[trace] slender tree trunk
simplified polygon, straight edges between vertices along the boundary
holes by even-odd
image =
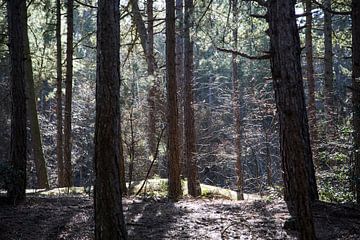
[[[190,35],[190,31],[193,26],[193,11],[194,9],[193,0],[185,0],[184,30],[184,71],[183,69],[184,77],[184,122],[185,136],[184,134],[185,142],[185,152],[186,164],[188,183],[188,193],[192,196],[196,197],[201,195],[201,190],[200,183],[198,175],[197,163],[196,158],[196,137],[195,124],[193,104],[193,79],[194,59],[193,47],[194,43]]]
[[[147,43],[148,41],[147,52],[148,65],[147,67],[148,75],[154,77],[154,80],[149,90],[148,97],[147,101],[148,101],[149,110],[148,115],[148,141],[150,156],[154,156],[156,149],[156,106],[155,102],[156,96],[156,89],[155,70],[154,47],[154,29],[153,4],[153,0],[147,0],[147,15],[148,19],[147,34]]]
[[[317,163],[318,153],[317,148],[318,150],[318,134],[317,129],[316,110],[315,87],[314,69],[313,58],[313,54],[312,31],[312,13],[311,15],[312,7],[312,0],[305,0],[306,22],[305,36],[306,58],[306,74],[308,85],[308,95],[309,93],[308,102],[308,115],[310,131],[311,144],[313,152],[313,156],[316,164]]]
[[[186,175],[185,151],[184,120],[185,122],[184,115],[184,81],[184,39],[183,34],[184,36],[184,0],[176,0],[175,3],[176,4],[175,9],[176,20],[175,24],[176,40],[176,47],[175,51],[176,57],[176,78],[178,94],[177,103],[178,101],[178,133],[179,141],[180,162],[181,172]]]
[[[26,163],[27,159],[26,155],[27,145],[26,140],[27,136],[26,131],[26,104],[25,81],[25,59],[24,38],[25,26],[27,21],[26,10],[26,0],[8,0],[7,3],[8,25],[10,59],[11,99],[12,97],[11,109],[11,132],[10,155],[10,161],[16,174],[13,179],[12,185],[9,187],[7,192],[9,200],[15,203],[21,202],[25,199],[26,179]]]
[[[296,215],[298,221],[301,238],[309,240],[315,239],[315,232],[313,222],[311,207],[311,200],[316,198],[317,194],[315,180],[310,176],[308,166],[312,161],[312,154],[311,149],[308,123],[305,104],[300,57],[301,52],[300,47],[300,43],[295,14],[295,0],[270,0],[268,14],[271,54],[271,67],[277,108],[279,116],[280,132],[280,149],[282,160],[284,175],[285,191],[289,205],[289,210]]]
[[[355,172],[354,170],[355,182],[356,200],[359,205],[360,203],[360,1],[354,0],[352,2],[352,63],[353,67],[352,80],[352,86],[353,116],[353,126],[354,130],[353,134],[354,142],[354,150]]]
[[[65,107],[64,130],[64,186],[69,187],[73,185],[72,176],[71,153],[72,147],[72,136],[71,138],[72,132],[71,128],[72,112],[72,89],[73,67],[73,18],[74,0],[67,0],[67,33],[66,66],[66,81],[65,86],[66,90],[65,95]]]
[[[26,83],[27,105],[27,112],[30,125],[31,140],[34,157],[35,166],[36,170],[37,182],[37,188],[43,188],[48,189],[49,187],[46,165],[45,159],[43,153],[41,137],[37,111],[35,94],[33,73],[32,62],[30,52],[30,48],[29,44],[27,24],[25,24],[24,29],[24,40],[25,62],[25,79]]]
[[[123,195],[125,195],[127,194],[127,190],[125,172],[125,164],[124,151],[123,144],[121,120],[121,112],[120,110],[119,117],[119,136],[120,140],[119,145],[119,171],[120,179],[121,191]]]
[[[95,239],[100,240],[127,239],[127,233],[123,213],[121,187],[119,171],[119,148],[120,144],[119,127],[119,113],[120,71],[119,67],[120,63],[119,53],[120,43],[120,23],[119,0],[107,1],[109,0],[99,0],[98,5],[97,34],[97,69],[96,92],[96,111],[95,134],[95,170],[96,174],[94,199],[95,207]]]
[[[242,162],[241,155],[242,151],[241,140],[241,126],[240,103],[240,96],[238,74],[238,60],[236,54],[232,54],[232,85],[233,89],[232,96],[232,101],[234,116],[235,126],[235,140],[236,162],[236,166],[237,180],[236,184],[237,188],[237,200],[244,200],[243,192],[244,194],[244,182]],[[233,18],[233,22],[235,27],[238,19],[238,4],[237,0],[233,0],[232,3]],[[236,26],[233,30],[233,44],[234,42],[233,48],[237,50],[238,40],[238,31]]]
[[[272,175],[272,160],[270,148],[270,142],[269,131],[267,130],[265,130],[266,154],[266,166],[267,184],[268,186],[272,186],[273,184]]]
[[[58,179],[58,183],[59,187],[64,187],[64,174],[63,151],[63,128],[62,123],[63,125],[62,106],[62,54],[61,39],[61,4],[60,0],[56,0],[56,16],[57,20],[56,27],[56,43],[57,53],[56,57],[57,79],[57,86],[56,95],[57,103],[56,108],[57,128],[56,147],[57,157]]]
[[[168,107],[167,111],[168,137],[168,154],[169,193],[168,191],[169,198],[176,200],[181,197],[182,193],[180,175],[180,162],[178,129],[177,92],[176,75],[175,36],[175,8],[173,0],[166,0],[166,60],[167,94],[167,103]]]
[[[325,103],[324,101],[326,123],[327,125],[326,129],[327,139],[330,140],[334,139],[336,134],[334,120],[334,101],[333,76],[334,78],[333,69],[333,55],[332,32],[332,14],[327,11],[324,11],[324,46],[325,50],[324,57],[324,67],[325,71],[324,78],[324,97]],[[324,5],[327,9],[331,9],[331,0],[325,0]]]

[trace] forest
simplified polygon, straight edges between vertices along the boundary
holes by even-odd
[[[0,0],[0,240],[72,239],[76,240],[177,239],[360,239],[360,0],[122,0]]]

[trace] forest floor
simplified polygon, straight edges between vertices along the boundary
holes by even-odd
[[[151,197],[147,198],[124,198],[124,210],[130,239],[144,240],[149,239],[217,239],[296,239],[296,231],[284,229],[284,223],[289,217],[285,203],[280,200],[260,200],[251,198],[239,201],[217,198],[210,199],[206,198],[197,199],[185,198],[177,202],[170,201],[165,198]],[[93,239],[94,226],[93,211],[93,200],[87,196],[31,196],[21,205],[17,206],[7,205],[0,202],[0,240],[44,240],[63,239],[84,240]],[[324,203],[317,203],[314,207],[314,217],[318,239],[360,239],[360,209],[353,206]]]

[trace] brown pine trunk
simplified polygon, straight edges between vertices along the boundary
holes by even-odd
[[[185,154],[187,174],[188,184],[188,193],[192,196],[196,197],[201,195],[201,190],[200,183],[198,175],[197,163],[196,158],[196,137],[195,124],[193,104],[193,70],[194,66],[193,61],[193,42],[190,35],[190,31],[193,25],[193,0],[185,0],[184,30],[184,93],[184,124],[185,136],[184,134],[185,142]]]
[[[180,175],[180,162],[178,129],[177,92],[176,75],[175,36],[175,10],[174,1],[170,0],[166,0],[166,57],[167,103],[168,107],[167,109],[168,139],[168,143],[167,152],[168,150],[169,185],[168,194],[170,199],[177,200],[182,194]]]
[[[305,0],[306,22],[305,36],[306,58],[306,74],[308,85],[308,115],[310,131],[311,144],[313,152],[313,156],[316,163],[317,163],[318,153],[317,148],[318,150],[318,142],[317,144],[318,138],[317,128],[316,111],[315,86],[314,70],[313,61],[313,55],[312,32],[312,16],[311,12],[312,8],[312,0]]]
[[[73,67],[73,18],[74,0],[67,0],[67,33],[66,66],[65,99],[64,136],[64,186],[69,187],[73,185],[72,176],[71,154],[72,144],[72,136],[71,138],[72,132],[71,128],[72,110],[72,89]]]
[[[26,152],[27,147],[26,140],[27,135],[26,132],[26,104],[25,81],[25,59],[24,36],[26,21],[26,0],[12,0],[7,2],[8,26],[9,41],[10,61],[10,82],[12,103],[11,104],[11,132],[10,155],[10,161],[16,174],[13,179],[11,186],[9,186],[7,194],[10,201],[16,203],[23,201],[26,196],[25,192],[26,188],[26,163],[27,159]]]
[[[57,163],[58,173],[58,186],[63,188],[64,184],[64,174],[63,151],[63,128],[62,100],[62,55],[61,50],[62,52],[61,43],[61,4],[60,0],[56,0],[56,16],[57,20],[56,27],[56,44],[57,52],[56,59],[57,77],[56,85],[57,83],[56,98],[57,102],[56,107],[57,128],[56,143]]]
[[[232,54],[232,85],[233,89],[232,96],[232,102],[234,115],[235,129],[235,140],[236,162],[236,166],[237,180],[236,184],[237,188],[237,200],[244,200],[244,182],[242,162],[241,155],[242,151],[241,140],[241,126],[240,103],[240,94],[239,90],[238,69],[238,60],[236,54]],[[237,0],[233,0],[232,4],[233,16],[233,23],[235,27],[238,20],[238,4]],[[233,30],[233,40],[234,44],[232,48],[237,49],[238,41],[238,31],[236,27]]]
[[[354,142],[354,154],[355,172],[354,170],[355,184],[356,200],[359,205],[360,203],[360,1],[354,0],[352,2],[352,63],[353,67],[352,80],[352,86],[353,116],[353,126],[354,130],[353,134]]]
[[[120,138],[119,133],[119,113],[120,71],[119,67],[120,63],[119,53],[120,41],[119,0],[110,1],[104,0],[99,0],[98,5],[97,36],[97,69],[96,92],[96,111],[95,134],[95,154],[94,158],[96,175],[94,200],[95,206],[95,239],[100,240],[127,239],[127,232],[123,214],[120,178],[119,155]]]
[[[333,56],[332,33],[332,14],[327,11],[324,11],[324,46],[325,50],[324,57],[324,71],[325,69],[324,78],[324,97],[325,103],[324,101],[326,123],[327,125],[326,129],[327,139],[331,141],[331,140],[335,138],[335,134],[336,134],[335,130],[334,117],[334,102],[333,76],[334,78],[333,69]],[[325,0],[324,5],[326,8],[331,10],[331,0]]]
[[[33,73],[32,62],[30,52],[30,48],[29,44],[27,24],[25,24],[24,29],[24,40],[25,62],[25,79],[26,83],[27,105],[27,112],[30,125],[31,141],[34,157],[35,166],[36,170],[37,182],[37,188],[48,189],[49,187],[46,165],[45,159],[43,153],[39,124],[36,105],[36,98],[35,94]]]
[[[315,198],[316,191],[316,183],[308,180],[312,178],[309,174],[308,164],[312,162],[312,157],[308,124],[305,103],[300,57],[301,52],[300,43],[295,14],[295,0],[279,0],[275,1],[270,1],[268,14],[271,54],[271,67],[277,108],[279,116],[280,132],[280,149],[282,160],[284,175],[285,190],[289,205],[289,209],[297,218],[302,239],[310,240],[315,238],[315,232],[313,222],[311,207],[311,200]]]

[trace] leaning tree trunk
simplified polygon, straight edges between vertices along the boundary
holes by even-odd
[[[120,63],[119,53],[120,43],[120,23],[119,0],[110,1],[106,0],[99,0],[98,5],[97,32],[97,68],[96,91],[96,111],[95,134],[95,170],[96,174],[94,199],[95,207],[95,239],[100,240],[127,239],[127,233],[123,213],[119,168],[119,148],[120,144],[119,127],[119,114],[120,71],[119,67]]]
[[[300,43],[295,14],[295,0],[271,0],[269,3],[268,17],[271,53],[271,68],[275,93],[276,104],[279,116],[280,132],[280,146],[284,175],[285,189],[290,211],[295,214],[297,218],[302,239],[315,239],[315,235],[311,207],[311,200],[316,198],[317,194],[315,181],[309,173],[308,165],[310,164],[313,170],[308,122],[307,118],[304,95],[300,56],[301,54]]]
[[[236,166],[237,180],[236,184],[237,188],[237,200],[244,200],[244,182],[242,162],[241,155],[242,151],[241,140],[241,126],[240,103],[240,98],[239,100],[240,94],[239,90],[238,69],[238,62],[237,55],[233,53],[232,56],[232,83],[233,87],[232,100],[234,116],[235,126],[235,140],[236,162]],[[236,23],[238,20],[238,4],[237,0],[233,0],[232,8],[233,10],[233,22],[234,26],[236,26]],[[234,27],[233,32],[234,49],[237,49],[238,37],[238,31],[236,27]]]
[[[63,188],[64,184],[64,174],[63,151],[63,128],[62,123],[63,125],[62,102],[62,62],[61,64],[62,59],[61,36],[61,4],[60,0],[56,0],[56,16],[57,20],[56,27],[56,47],[57,51],[56,58],[56,70],[57,68],[56,85],[57,88],[56,93],[56,114],[57,124],[56,147],[57,159],[58,177],[58,186]]]
[[[25,82],[25,59],[24,36],[26,21],[26,0],[8,0],[7,3],[8,25],[10,59],[11,100],[12,98],[11,117],[11,132],[10,155],[10,161],[16,174],[13,179],[11,186],[8,186],[8,192],[7,192],[9,200],[15,203],[21,202],[25,199],[26,179],[26,151],[27,147],[26,140],[26,105]]]
[[[66,61],[66,65],[65,100],[64,136],[64,186],[68,187],[72,186],[73,182],[72,181],[72,169],[71,160],[72,138],[71,136],[72,132],[71,128],[72,108],[72,95],[73,61],[73,18],[74,0],[67,0],[67,38]]]
[[[353,134],[354,142],[354,155],[355,169],[354,174],[355,184],[356,200],[359,205],[360,203],[360,1],[354,0],[352,2],[352,63],[353,67],[352,80],[352,85],[353,117],[353,126],[354,130]]]
[[[193,104],[193,70],[194,66],[193,59],[193,42],[190,35],[190,31],[193,25],[193,0],[185,0],[184,30],[184,92],[183,90],[184,98],[184,124],[185,136],[184,134],[185,142],[185,152],[186,164],[188,183],[188,193],[192,196],[196,197],[201,195],[200,181],[199,181],[196,157],[196,137],[195,124]]]
[[[168,194],[171,199],[177,200],[182,194],[180,175],[180,164],[179,160],[180,156],[179,151],[178,123],[177,98],[176,69],[175,52],[175,8],[173,0],[166,0],[166,69],[167,91],[167,106],[168,104],[167,113],[168,143],[167,152],[168,150],[169,185]]]
[[[318,154],[318,136],[316,114],[315,84],[314,71],[313,54],[312,31],[312,0],[305,0],[306,14],[306,23],[305,36],[306,58],[306,74],[308,85],[308,115],[310,131],[311,144],[315,161],[317,164]]]
[[[35,94],[33,73],[32,62],[30,52],[30,48],[29,44],[27,24],[25,24],[23,36],[24,36],[25,65],[26,95],[27,93],[27,113],[30,124],[31,141],[34,157],[35,166],[36,170],[37,182],[37,188],[43,188],[48,189],[49,187],[48,178],[45,159],[43,153],[41,137],[37,111],[36,104],[36,99]]]

